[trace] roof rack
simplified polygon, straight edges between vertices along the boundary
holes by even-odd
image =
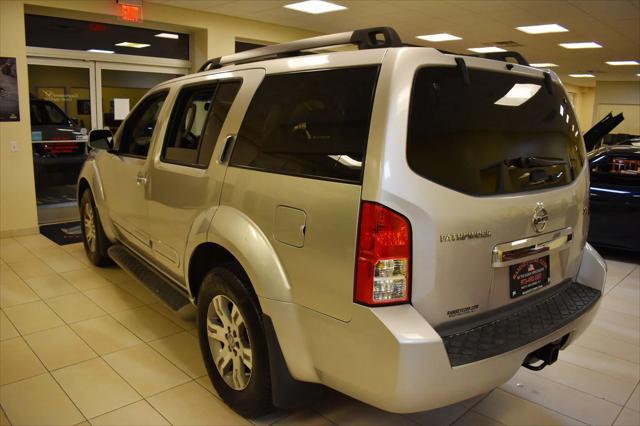
[[[225,65],[252,62],[259,60],[281,57],[296,56],[302,54],[302,51],[307,50],[349,44],[356,44],[360,50],[378,48],[399,47],[403,46],[401,39],[395,30],[390,27],[374,27],[346,32],[319,36],[285,43],[267,46],[249,50],[208,60],[200,67],[199,72],[220,68]]]
[[[529,66],[528,62],[523,55],[518,52],[514,51],[505,51],[503,52],[495,52],[479,54],[471,55],[469,56],[475,56],[477,57],[508,62],[507,59],[512,58],[510,59],[515,59],[518,64],[521,65]]]
[[[227,65],[252,62],[269,59],[296,56],[304,54],[303,51],[314,49],[350,44],[356,44],[360,50],[367,49],[412,46],[419,47],[419,46],[403,43],[395,30],[390,27],[375,27],[314,37],[273,45],[266,46],[208,60],[199,68],[198,72],[206,71],[220,68]],[[468,55],[440,50],[442,53],[460,56],[477,57],[508,62],[507,58],[515,59],[518,64],[529,66],[528,61],[518,52],[510,51]]]

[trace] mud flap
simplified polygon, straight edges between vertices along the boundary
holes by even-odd
[[[272,403],[277,407],[286,410],[293,410],[309,404],[317,399],[319,395],[323,392],[324,386],[318,384],[299,381],[293,378],[290,373],[280,347],[274,327],[271,318],[267,315],[263,315],[263,321],[268,348],[272,391]]]

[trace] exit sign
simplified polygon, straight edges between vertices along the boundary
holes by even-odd
[[[139,4],[131,4],[132,2],[118,1],[119,10],[120,18],[125,21],[132,22],[143,22],[142,9],[142,5],[140,1]]]

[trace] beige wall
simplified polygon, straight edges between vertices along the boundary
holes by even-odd
[[[155,3],[144,3],[143,13],[144,19],[142,26],[156,28],[161,24],[163,28],[173,27],[177,30],[188,31],[194,35],[192,46],[192,58],[196,69],[208,58],[220,56],[234,52],[236,38],[278,43],[313,36],[319,33],[300,29],[233,17],[173,7]],[[20,0],[26,2],[29,12],[78,19],[93,19],[97,21],[115,23],[121,25],[127,24],[117,20],[118,10],[114,0]]]
[[[5,235],[16,232],[27,232],[34,229],[37,225],[37,216],[32,158],[29,107],[28,103],[29,95],[27,72],[23,10],[22,2],[0,0],[0,57],[16,57],[20,106],[21,122],[0,122],[0,234]],[[10,145],[14,140],[17,144],[17,152],[11,152]]]
[[[619,133],[638,135],[640,134],[640,80],[633,82],[598,82],[596,86],[594,116],[594,121],[598,121],[605,115],[611,111],[614,115],[620,113],[624,114],[625,120],[610,133],[614,134]]]
[[[640,81],[615,82],[599,81],[595,87],[585,87],[573,85],[568,83],[564,84],[567,91],[573,98],[574,106],[582,132],[586,132],[591,126],[603,118],[607,113],[611,112],[615,115],[621,112],[624,114],[625,119],[612,133],[640,134]]]
[[[17,123],[0,123],[0,234],[5,235],[36,230],[37,218],[31,146],[31,139],[28,103],[29,95],[24,28],[24,11],[78,19],[89,19],[101,22],[123,23],[117,20],[118,10],[115,0],[0,0],[0,56],[17,57],[21,121]],[[233,53],[236,38],[276,42],[280,42],[312,36],[316,33],[294,28],[150,3],[144,3],[144,27],[171,29],[191,32],[193,38],[192,47],[193,68],[197,68],[208,58]],[[18,152],[10,152],[10,141],[17,141]]]
[[[573,85],[568,83],[564,83],[565,89],[572,97],[574,109],[578,119],[578,122],[583,133],[590,129],[593,123],[595,88],[591,87],[585,87]]]

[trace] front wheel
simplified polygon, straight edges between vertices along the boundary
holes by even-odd
[[[216,390],[223,400],[234,410],[245,417],[258,417],[273,411],[267,345],[259,307],[254,296],[238,275],[226,268],[214,268],[204,278],[198,297],[198,330],[201,350],[209,376]]]
[[[83,243],[87,256],[94,265],[99,266],[105,266],[111,264],[112,262],[107,253],[110,243],[103,230],[93,198],[91,190],[89,188],[83,192],[80,203],[81,228],[83,239]]]

